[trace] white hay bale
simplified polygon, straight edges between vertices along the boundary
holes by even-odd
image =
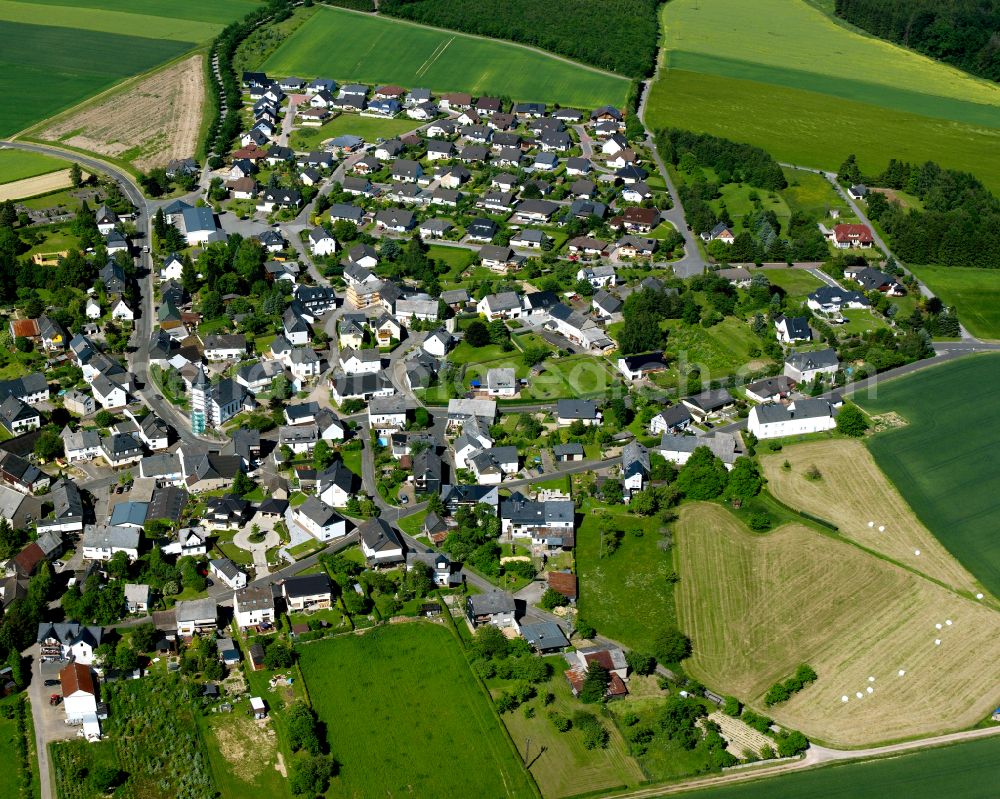
[[[874,689],[872,689],[874,688],[870,686],[866,689],[868,694],[872,694]]]
[[[843,695],[840,700],[844,703],[848,702],[849,701],[849,697],[847,695]]]
[[[942,624],[938,623],[934,626],[939,630],[942,629]]]
[[[883,525],[881,526],[879,526],[878,531],[880,532],[884,532],[885,530],[885,526]]]
[[[874,521],[869,521],[868,523],[868,527],[872,529],[875,525]]]
[[[861,692],[857,692],[855,696],[859,699],[863,698],[863,694]]]
[[[952,626],[953,622],[949,619],[945,622],[947,626]]]
[[[940,645],[941,643],[941,639],[935,639],[935,645]]]
[[[903,677],[905,674],[906,673],[905,670],[901,669],[898,671],[898,675],[899,677]]]
[[[914,552],[915,555],[918,556],[922,553],[921,552],[918,548]]]

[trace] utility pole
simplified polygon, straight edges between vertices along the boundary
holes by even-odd
[[[527,767],[528,760],[528,756],[530,745],[530,737],[526,737],[525,749],[524,758],[524,763]]]

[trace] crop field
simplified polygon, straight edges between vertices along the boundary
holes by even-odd
[[[202,55],[193,55],[70,112],[40,132],[43,139],[128,161],[145,172],[154,167],[165,167],[172,159],[190,157],[196,152],[205,96],[205,79]]]
[[[666,578],[674,571],[672,555],[658,532],[660,525],[656,519],[636,516],[611,508],[597,507],[596,512],[588,512],[578,529],[576,553],[580,587],[578,605],[581,616],[596,628],[599,633],[646,652],[651,652],[656,634],[659,630],[674,623],[675,615],[674,597]],[[601,542],[602,532],[612,528],[626,531],[617,551],[602,557]]]
[[[300,650],[300,662],[314,709],[325,724],[332,753],[341,767],[326,796],[359,799],[405,795],[422,796],[529,797],[537,794],[482,689],[478,686],[453,634],[444,626],[418,623],[379,628],[363,635],[305,645]]]
[[[675,0],[663,6],[666,47],[662,77],[653,87],[646,118],[651,127],[677,124],[762,146],[781,160],[816,167],[836,168],[848,153],[856,153],[863,170],[879,171],[891,156],[916,161],[931,159],[949,167],[975,172],[987,185],[1000,186],[1000,166],[991,155],[1000,143],[1000,87],[882,41],[850,32],[839,26],[820,11],[799,0],[767,0],[752,4],[729,0],[701,3],[696,0]]]
[[[12,149],[0,149],[0,184],[7,183],[59,171],[68,167],[68,163],[60,159],[37,153]]]
[[[907,426],[880,433],[867,440],[875,460],[923,522],[943,544],[993,595],[1000,596],[1000,479],[1000,474],[993,466],[1000,435],[1000,418],[988,404],[1000,389],[1000,358],[993,354],[976,355],[878,385],[876,397],[863,392],[854,398],[868,413],[896,412],[908,422]]]
[[[781,501],[794,508],[803,510],[835,524],[841,535],[865,547],[958,590],[972,592],[977,590],[974,579],[948,552],[917,518],[907,503],[878,467],[863,443],[856,440],[825,440],[787,446],[779,453],[763,455],[760,460],[770,491]],[[805,472],[815,465],[821,475],[819,479],[808,479]]]
[[[828,799],[880,799],[903,796],[913,799],[982,799],[984,786],[994,783],[997,760],[1000,756],[1000,737],[994,736],[950,746],[923,750],[882,759],[838,764],[828,767],[727,786],[687,792],[682,795],[694,799],[760,799],[763,795],[770,799],[803,799],[807,797],[824,797]]]
[[[974,336],[989,339],[1000,339],[1000,274],[996,270],[955,267],[918,266],[910,267],[945,304],[955,306],[962,324]]]
[[[970,727],[996,706],[1000,684],[991,666],[1000,654],[1000,642],[995,633],[1000,613],[853,546],[800,525],[788,524],[766,535],[753,534],[735,516],[716,504],[684,505],[675,531],[681,579],[676,588],[680,625],[693,641],[693,653],[684,668],[718,692],[733,694],[782,723],[832,746],[859,746]],[[800,662],[812,665],[819,679],[783,703],[765,709],[762,699],[769,686],[793,673]]]
[[[822,281],[807,270],[794,268],[777,268],[764,270],[763,273],[771,284],[782,288],[791,299],[804,301],[809,293],[824,285]]]
[[[456,91],[507,96],[520,101],[537,101],[590,108],[607,103],[622,104],[628,87],[628,80],[563,61],[516,45],[323,6],[288,38],[260,67],[269,73],[298,75],[304,77],[324,76],[343,81],[398,84],[406,87],[425,86],[439,92]]]
[[[244,15],[258,4],[255,0],[217,0],[210,4],[187,0],[170,3],[165,0],[148,0],[138,6],[119,0],[65,0],[61,3],[0,0],[0,95],[5,99],[0,112],[0,136],[10,135],[50,117],[123,80],[149,70],[212,38],[228,22]]]

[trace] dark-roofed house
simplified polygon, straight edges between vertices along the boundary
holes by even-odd
[[[793,352],[786,357],[784,365],[784,374],[797,384],[813,382],[817,377],[833,377],[839,368],[839,361],[836,351],[831,348],[810,352]]]
[[[578,442],[569,442],[571,443],[558,444],[553,447],[553,454],[557,462],[575,462],[584,460],[585,452],[583,445]]]
[[[99,626],[82,625],[76,622],[68,621],[59,623],[43,622],[38,625],[36,641],[40,646],[40,656],[43,662],[51,660],[71,660],[87,665],[92,663],[97,649],[103,641],[103,628]]]
[[[693,420],[687,407],[682,404],[675,404],[650,419],[649,429],[652,434],[660,434],[668,431],[679,432],[688,428]]]
[[[732,407],[735,401],[729,391],[724,389],[710,389],[680,400],[689,410],[695,420],[702,422],[710,416],[726,410]]]
[[[657,371],[663,371],[667,369],[667,364],[662,351],[648,353],[639,355],[621,356],[617,363],[618,368],[627,379],[631,381],[637,380]]]
[[[630,442],[623,448],[622,457],[622,476],[624,487],[627,495],[633,492],[642,490],[650,477],[650,469],[649,452],[645,447],[637,442]]]
[[[559,426],[568,426],[577,421],[581,421],[588,426],[600,425],[603,416],[594,401],[586,400],[562,399],[557,401],[556,414]]]
[[[777,438],[829,430],[836,426],[833,408],[827,399],[798,399],[786,405],[776,403],[755,406],[751,409],[746,428],[760,439]]]
[[[498,590],[493,590],[486,593],[468,596],[466,600],[466,614],[473,626],[478,627],[488,624],[501,628],[516,627],[516,605],[513,595],[509,592]]]
[[[519,492],[514,492],[508,500],[501,501],[500,506],[501,530],[502,535],[517,538],[530,537],[534,547],[550,549],[570,549],[575,543],[575,513],[573,500],[558,500],[536,501],[529,500]]]
[[[282,584],[282,592],[289,612],[312,611],[330,607],[332,602],[332,592],[330,578],[324,573],[306,575],[299,575],[286,579]]]
[[[791,343],[811,340],[811,330],[809,326],[808,321],[805,317],[792,317],[780,316],[775,321],[775,326],[776,336],[779,342],[784,343]]]
[[[575,574],[564,571],[549,571],[547,574],[547,583],[549,588],[563,595],[572,602],[575,602],[578,594],[577,578]]]
[[[273,624],[275,620],[275,611],[274,594],[271,586],[261,586],[259,587],[244,587],[234,592],[234,619],[237,625],[241,629]]]
[[[358,533],[363,553],[372,565],[376,567],[397,564],[404,560],[404,552],[403,543],[394,529],[385,520],[378,518],[366,520],[358,529]]]
[[[538,623],[521,625],[520,630],[522,636],[537,653],[542,654],[557,653],[569,646],[569,641],[557,623],[548,621]]]
[[[786,375],[765,378],[746,385],[744,390],[748,398],[756,402],[775,402],[785,398],[790,394],[794,385],[792,380]]]

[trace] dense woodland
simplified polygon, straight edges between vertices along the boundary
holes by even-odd
[[[924,210],[904,209],[881,193],[871,191],[866,199],[870,216],[891,236],[894,251],[905,262],[1000,269],[1000,201],[971,174],[944,169],[932,161],[917,165],[892,159],[880,175],[862,176],[852,155],[840,167],[839,178],[846,183],[864,182],[868,185],[900,190],[917,197],[924,205]]]
[[[1000,0],[865,0],[836,0],[835,12],[838,16],[871,33],[972,73],[995,81],[1000,79]]]
[[[423,23],[531,45],[630,77],[643,77],[653,73],[658,37],[657,0],[550,0],[544,3],[537,0],[381,0],[379,12]]]

